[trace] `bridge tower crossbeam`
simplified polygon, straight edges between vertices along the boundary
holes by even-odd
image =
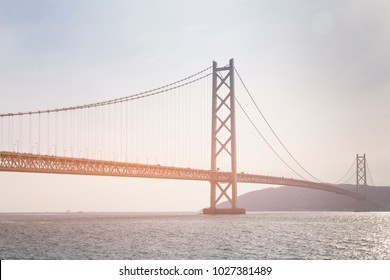
[[[210,182],[210,208],[203,209],[203,214],[245,214],[245,209],[237,207],[237,169],[236,146],[235,100],[234,73],[234,60],[230,59],[228,66],[221,67],[217,67],[217,63],[213,61],[212,102],[212,123],[211,146],[211,172],[216,175],[218,171],[218,163],[223,159],[230,158],[230,178],[226,181],[219,181],[215,175]],[[217,208],[217,203],[224,197],[231,203],[231,208],[223,209]]]
[[[357,199],[357,210],[355,211],[366,211],[366,192],[367,187],[366,172],[366,155],[364,154],[361,156],[357,154],[356,161],[356,192],[363,198],[361,199]]]

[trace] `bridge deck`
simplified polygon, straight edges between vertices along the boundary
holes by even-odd
[[[185,168],[143,164],[108,161],[74,158],[49,156],[32,154],[5,152],[0,152],[0,171],[13,172],[43,173],[85,175],[110,176],[152,178],[203,181],[211,181],[216,180],[220,182],[225,181],[229,181],[230,176],[230,172],[212,172],[208,170]],[[361,195],[330,184],[313,182],[289,178],[268,176],[252,174],[237,173],[237,181],[242,183],[265,184],[293,186],[322,190],[349,196],[358,199],[364,199]]]

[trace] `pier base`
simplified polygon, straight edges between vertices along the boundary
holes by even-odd
[[[246,212],[247,211],[243,208],[204,208],[203,210],[203,214],[245,214]]]

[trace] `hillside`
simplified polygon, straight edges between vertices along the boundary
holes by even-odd
[[[356,200],[349,197],[329,192],[302,188],[283,186],[285,187],[271,188],[249,192],[238,197],[238,206],[244,208],[248,211],[354,211],[356,208]],[[367,211],[390,211],[390,187],[367,187],[367,199],[373,203],[367,203]],[[231,206],[226,201],[218,205],[218,208],[226,208]],[[341,186],[353,190],[356,186],[347,185]]]

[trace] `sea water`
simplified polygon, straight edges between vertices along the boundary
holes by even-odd
[[[390,213],[336,212],[257,212],[244,215],[204,215],[196,213],[80,213],[46,214],[0,214],[0,259],[173,259],[345,259],[390,259]]]

